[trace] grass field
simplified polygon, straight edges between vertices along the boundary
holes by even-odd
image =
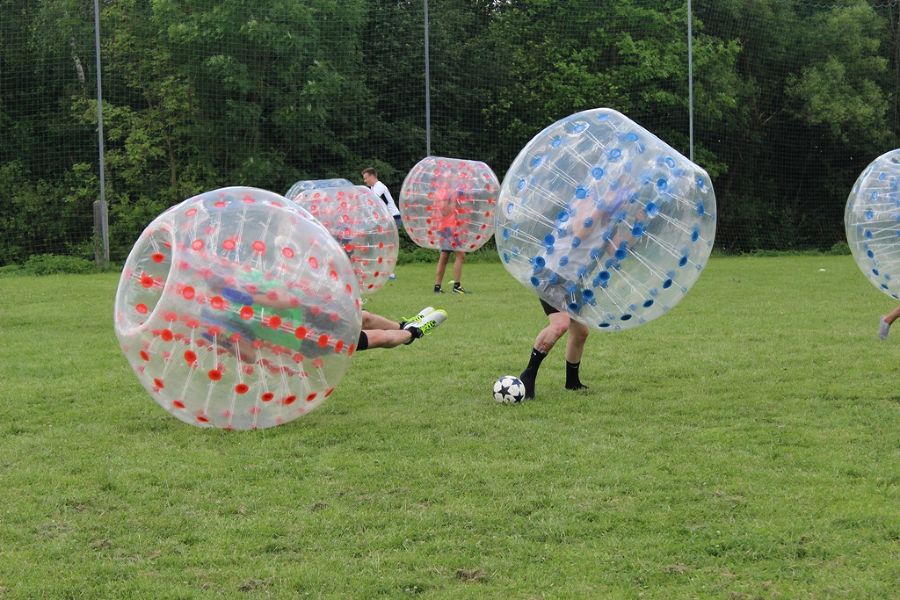
[[[490,399],[490,385],[499,374],[520,372],[544,318],[536,300],[495,264],[467,264],[463,280],[475,292],[465,297],[431,294],[433,265],[403,265],[396,280],[365,305],[373,311],[397,317],[438,301],[451,316],[433,335],[409,347],[360,353],[330,401],[306,417],[277,429],[237,433],[195,429],[172,418],[151,400],[126,364],[111,327],[116,274],[0,278],[0,598],[403,598],[890,598],[900,589],[900,390],[897,385],[900,330],[883,343],[876,336],[877,318],[894,304],[865,281],[850,257],[714,258],[687,298],[667,315],[633,331],[591,335],[581,369],[587,393],[566,392],[561,346],[543,363],[536,400],[517,407],[499,406]]]

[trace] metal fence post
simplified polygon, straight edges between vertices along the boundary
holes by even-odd
[[[95,49],[97,80],[97,104],[99,169],[100,199],[94,202],[95,252],[95,259],[98,265],[104,268],[108,267],[109,263],[108,207],[106,201],[104,131],[103,126],[101,61],[100,54],[100,15],[99,0],[94,0],[95,40]]]

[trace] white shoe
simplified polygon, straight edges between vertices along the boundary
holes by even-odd
[[[404,329],[411,332],[412,336],[406,344],[410,344],[414,340],[427,335],[434,329],[446,320],[447,316],[446,310],[438,309],[433,309],[423,320],[416,322],[412,322],[405,325]]]
[[[879,338],[884,341],[888,336],[890,330],[891,324],[884,320],[884,317],[882,316],[879,322]]]
[[[433,307],[429,306],[420,310],[415,316],[403,319],[404,324],[409,325],[407,324],[418,325],[422,321],[435,310]]]

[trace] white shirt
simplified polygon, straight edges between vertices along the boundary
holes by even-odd
[[[395,202],[395,201],[386,185],[382,181],[377,181],[370,189],[375,195],[385,203],[392,217],[396,217],[400,216],[400,212]]]

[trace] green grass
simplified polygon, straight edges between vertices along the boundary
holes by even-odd
[[[141,387],[120,353],[111,325],[116,276],[108,274],[1,278],[0,290],[0,598],[403,598],[888,598],[900,585],[900,529],[897,362],[900,330],[885,343],[876,339],[877,318],[894,304],[865,281],[849,256],[766,257],[714,258],[692,291],[671,313],[634,331],[590,336],[581,372],[589,393],[565,392],[562,347],[555,349],[542,367],[537,400],[514,408],[492,402],[488,390],[497,375],[520,372],[544,317],[535,299],[496,264],[466,264],[463,281],[474,293],[465,297],[431,294],[433,265],[403,265],[396,281],[369,299],[367,309],[391,316],[410,314],[438,299],[451,318],[430,337],[409,347],[360,353],[330,401],[309,416],[277,429],[237,433],[194,429],[165,414]]]

